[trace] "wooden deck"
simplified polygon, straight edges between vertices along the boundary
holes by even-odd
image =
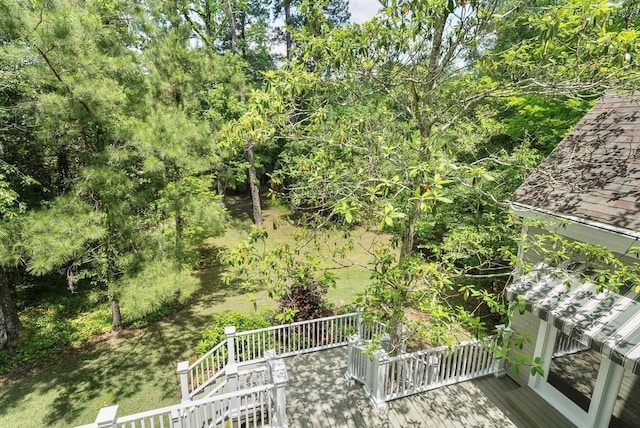
[[[440,428],[465,427],[529,427],[528,423],[509,408],[506,399],[510,392],[519,389],[518,385],[507,377],[497,379],[491,376],[465,382],[390,402],[384,410],[375,411],[360,385],[345,379],[347,348],[339,348],[334,350],[318,352],[285,359],[289,377],[289,385],[287,389],[287,405],[290,428],[371,427],[395,428],[400,427],[436,427]]]

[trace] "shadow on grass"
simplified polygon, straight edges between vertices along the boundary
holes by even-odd
[[[253,220],[252,206],[252,202],[250,197],[233,196],[226,196],[224,202],[224,204],[232,219],[238,222],[247,222],[251,223]]]
[[[220,249],[210,248],[204,256],[205,263],[196,274],[201,283],[201,290],[198,296],[173,315],[139,330],[127,330],[119,337],[109,337],[84,349],[67,353],[46,364],[25,378],[0,389],[0,417],[18,413],[27,426],[75,425],[92,422],[100,408],[117,403],[121,405],[118,413],[122,415],[177,403],[180,399],[176,367],[178,362],[189,358],[203,330],[211,320],[211,308],[220,304],[230,296],[238,294],[233,285],[226,285],[219,280],[223,268],[215,260]],[[36,407],[40,410],[38,415],[25,414]]]
[[[139,330],[130,330],[116,338],[109,338],[80,350],[63,355],[41,366],[38,370],[23,379],[0,389],[0,426],[11,423],[29,427],[52,426],[66,426],[90,423],[94,420],[100,408],[116,403],[120,405],[119,414],[124,415],[177,403],[180,401],[176,366],[178,362],[189,358],[193,352],[204,328],[208,327],[213,314],[227,310],[239,310],[237,299],[231,303],[227,300],[244,293],[235,283],[226,284],[219,280],[225,268],[218,263],[220,253],[225,247],[212,247],[205,250],[202,264],[196,275],[201,284],[201,290],[196,297],[175,314]],[[239,203],[234,214],[237,218],[250,214],[250,203]],[[275,211],[266,215],[278,216]]]

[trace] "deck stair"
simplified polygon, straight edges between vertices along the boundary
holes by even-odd
[[[520,417],[528,422],[528,426],[535,428],[575,428],[575,425],[571,422],[556,409],[553,407],[539,395],[529,387],[522,387],[509,392],[506,396],[506,400],[512,410],[516,412]]]
[[[238,370],[237,383],[234,387],[235,390],[249,389],[269,383],[267,372],[267,367],[266,363],[256,363],[243,366]],[[209,385],[204,389],[193,397],[193,399],[198,399],[218,395],[229,392],[227,385],[227,376],[221,376],[216,379],[215,382]]]

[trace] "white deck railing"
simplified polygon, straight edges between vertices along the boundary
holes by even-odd
[[[582,343],[578,339],[570,337],[559,331],[554,346],[553,358],[555,358],[579,352],[590,349],[590,346]]]
[[[182,404],[117,418],[117,406],[112,406],[101,410],[95,423],[80,428],[195,427],[260,426],[287,427],[285,388],[288,382],[283,357],[349,345],[346,376],[363,384],[366,392],[376,407],[383,407],[387,401],[490,374],[497,374],[502,371],[501,360],[496,359],[491,348],[496,346],[496,340],[472,341],[391,357],[381,348],[371,352],[371,339],[386,332],[386,327],[382,323],[363,324],[361,313],[348,314],[236,333],[233,326],[225,328],[226,339],[190,365],[186,360],[178,364],[182,398]],[[241,368],[247,365],[268,361],[268,367]],[[203,394],[204,398],[194,399],[195,394]]]
[[[260,366],[260,367],[237,371],[237,381],[233,387],[235,389],[247,389],[264,385],[269,383],[268,376],[268,371],[266,366]],[[207,391],[206,396],[210,396],[223,393],[229,389],[229,385],[227,381],[228,376],[224,376],[224,378],[220,382],[216,382],[214,387]],[[226,369],[221,372],[228,375]]]
[[[346,345],[349,337],[358,331],[358,312],[348,314],[286,324],[255,330],[235,333],[235,345],[237,362],[252,362],[261,361],[264,357],[264,351],[268,349],[275,349],[279,357],[284,357],[322,350]]]
[[[257,370],[237,371],[237,364],[229,364],[226,369],[226,392],[220,391],[196,400],[184,401],[180,404],[122,417],[117,416],[118,405],[101,409],[94,423],[78,428],[165,428],[196,428],[207,427],[211,428],[242,427],[257,427],[284,428],[288,426],[286,411],[286,387],[288,383],[288,375],[283,360],[277,358],[275,351],[267,351],[267,365]]]
[[[190,398],[200,393],[209,385],[213,383],[224,374],[223,369],[228,359],[228,354],[226,346],[226,342],[221,342],[201,357],[188,367],[187,377],[190,388],[189,394]]]
[[[381,349],[371,353],[365,341],[354,338],[349,344],[349,356],[346,376],[362,383],[367,394],[376,407],[382,407],[388,401],[440,387],[491,374],[496,374],[501,368],[491,348],[497,344],[493,338],[482,341],[474,340],[456,344],[451,348],[446,346],[390,357]]]
[[[491,374],[495,373],[497,369],[495,356],[491,349],[495,345],[495,341],[491,339],[482,342],[474,340],[456,344],[451,348],[444,346],[388,358],[381,361],[380,368],[385,372],[384,393],[384,400],[387,401]]]
[[[268,384],[233,393],[222,394],[179,404],[121,417],[117,416],[117,405],[101,409],[95,423],[82,426],[77,428],[139,428],[148,427],[167,428],[190,427],[203,427],[220,428],[232,426],[268,426],[273,419],[272,392],[275,385]]]
[[[359,331],[361,335],[370,336],[382,329],[381,325],[375,324],[371,327],[363,327],[360,312],[346,314],[240,332],[236,332],[234,326],[225,328],[226,340],[217,345],[191,364],[185,361],[179,363],[178,368],[181,384],[181,393],[183,401],[191,400],[219,381],[225,374],[225,367],[229,364],[247,365],[264,362],[266,350],[275,350],[279,357],[284,357],[322,350],[346,345],[349,337]]]
[[[366,352],[365,341],[353,335],[349,342],[348,353],[347,372],[345,373],[346,377],[357,381],[365,385],[367,378],[367,372],[368,372],[371,360],[371,356]]]

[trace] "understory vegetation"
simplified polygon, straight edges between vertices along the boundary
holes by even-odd
[[[71,424],[117,399],[123,413],[172,402],[173,364],[211,345],[224,321],[250,326],[301,320],[362,306],[367,317],[389,325],[392,350],[403,349],[408,327],[413,343],[448,344],[462,336],[484,336],[509,316],[503,291],[516,265],[522,223],[509,209],[509,196],[587,110],[605,91],[625,91],[639,88],[640,50],[638,0],[502,1],[384,0],[371,20],[350,23],[348,0],[170,0],[0,0],[0,371],[7,386],[0,388],[0,425],[16,426],[13,411],[31,415],[42,425]],[[232,308],[245,316],[229,319],[211,317]],[[20,394],[41,406],[36,410],[21,406]],[[48,381],[36,367],[59,372]],[[619,271],[608,288],[625,282]],[[610,255],[594,252],[603,261]]]

